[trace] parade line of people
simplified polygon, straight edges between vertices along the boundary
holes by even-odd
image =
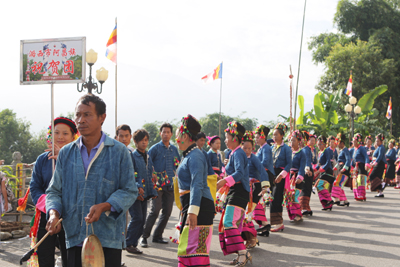
[[[255,130],[246,128],[238,121],[229,122],[224,137],[227,149],[221,153],[221,136],[206,137],[198,120],[190,114],[183,117],[179,126],[175,131],[176,147],[171,142],[174,130],[171,124],[163,123],[160,129],[161,141],[148,149],[150,135],[144,128],[134,131],[126,124],[117,127],[115,138],[110,138],[101,129],[106,117],[106,103],[97,96],[86,94],[76,103],[74,119],[59,117],[54,120],[54,129],[50,129],[49,134],[54,136],[54,154],[49,150],[38,157],[34,167],[29,191],[37,208],[31,231],[32,246],[49,231],[50,235],[39,247],[30,261],[33,267],[35,259],[40,267],[54,266],[55,246],[61,250],[62,266],[74,267],[82,266],[82,245],[88,233],[88,224],[92,225],[92,230],[102,243],[106,267],[122,266],[122,249],[134,254],[143,254],[142,248],[148,247],[148,238],[152,235],[152,242],[166,244],[170,241],[163,238],[163,234],[175,203],[180,210],[180,219],[174,236],[169,239],[177,244],[178,266],[210,266],[210,247],[212,242],[213,224],[216,213],[222,213],[218,227],[220,247],[224,255],[235,255],[229,265],[244,266],[253,259],[250,250],[259,245],[258,236],[268,236],[270,232],[279,232],[285,229],[282,213],[285,207],[291,223],[302,223],[303,217],[314,215],[309,203],[312,194],[317,192],[323,211],[331,211],[334,205],[346,207],[350,205],[343,187],[351,187],[356,201],[366,201],[366,189],[377,192],[376,197],[384,197],[383,193],[386,186],[396,180],[396,189],[400,189],[400,151],[396,151],[394,140],[389,140],[386,153],[384,134],[379,134],[374,138],[357,134],[349,141],[342,132],[334,136],[317,136],[304,131],[294,130],[285,142],[284,138],[289,129],[283,122],[272,128],[272,139],[267,139],[271,129],[261,124]],[[206,142],[211,149],[207,152],[202,149]],[[137,149],[129,147],[132,139]],[[132,219],[127,223],[127,211]],[[57,160],[53,171],[52,159]],[[260,148],[254,153],[256,145]],[[150,200],[149,214],[147,207]],[[62,223],[57,224],[62,217]]]

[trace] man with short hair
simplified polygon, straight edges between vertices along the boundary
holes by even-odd
[[[167,224],[172,211],[174,199],[173,182],[172,178],[175,176],[175,172],[180,161],[180,157],[177,148],[170,143],[173,131],[172,125],[168,123],[161,124],[160,131],[161,141],[151,147],[148,153],[153,163],[155,172],[157,173],[158,181],[161,190],[158,191],[158,197],[151,200],[151,209],[147,217],[145,224],[141,242],[140,243],[141,247],[148,247],[147,239],[150,235],[153,226],[162,208],[162,211],[156,228],[153,234],[153,242],[164,244],[169,242],[163,239],[162,235]]]
[[[106,136],[102,130],[102,125],[106,117],[106,106],[102,99],[91,94],[80,97],[75,109],[75,121],[81,137],[74,142],[64,146],[59,153],[55,171],[46,193],[46,208],[49,219],[46,228],[51,235],[57,233],[62,229],[60,225],[55,226],[59,219],[63,217],[63,225],[66,235],[67,257],[68,267],[80,267],[82,263],[81,258],[83,240],[87,237],[87,224],[92,224],[94,232],[99,239],[103,248],[105,260],[105,266],[116,267],[121,265],[122,248],[125,238],[126,212],[136,199],[138,194],[132,161],[129,152],[123,144]]]
[[[120,142],[124,144],[129,150],[134,151],[134,149],[128,145],[131,143],[132,133],[130,126],[126,124],[121,124],[123,125],[119,125],[116,129],[116,135],[115,139]]]

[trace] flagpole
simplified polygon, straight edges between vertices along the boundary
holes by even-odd
[[[220,101],[219,116],[219,135],[221,138],[221,114],[222,98],[222,77],[221,75],[220,88]],[[223,63],[222,61],[221,65],[221,67]]]
[[[115,68],[115,129],[116,129],[118,125],[117,122],[117,62],[119,61],[116,61]],[[115,24],[117,27],[117,16],[115,19]],[[118,32],[118,29],[117,30]],[[116,45],[117,47],[117,44]]]
[[[294,113],[294,121],[293,123],[294,127],[294,131],[296,128],[296,119],[297,103],[298,87],[300,72],[301,54],[302,50],[303,34],[304,30],[304,26],[306,7],[306,1],[308,0],[305,0],[303,17],[302,32],[301,37],[301,41],[299,57],[298,73],[297,80],[295,95],[295,99],[294,100],[295,104]]]

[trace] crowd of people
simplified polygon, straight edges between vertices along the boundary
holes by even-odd
[[[117,127],[114,139],[107,136],[102,130],[102,125],[106,118],[106,105],[101,98],[88,94],[80,98],[75,108],[75,120],[63,117],[56,118],[51,133],[54,138],[55,152],[47,151],[38,157],[33,170],[30,191],[36,210],[31,236],[36,243],[49,231],[50,235],[39,247],[35,253],[39,266],[54,266],[55,246],[60,247],[63,266],[81,266],[82,245],[88,234],[88,225],[92,224],[92,230],[100,240],[104,251],[105,266],[122,266],[122,249],[134,254],[143,254],[142,248],[148,247],[148,239],[152,235],[152,242],[165,244],[169,242],[163,235],[175,202],[180,211],[180,221],[177,227],[177,235],[173,240],[178,246],[178,266],[209,266],[214,218],[217,212],[222,212],[218,227],[220,247],[224,255],[237,255],[229,264],[236,266],[243,266],[252,261],[251,249],[259,245],[258,236],[268,236],[270,232],[283,231],[285,227],[282,214],[285,206],[291,223],[302,223],[303,217],[314,215],[309,203],[312,193],[317,192],[323,211],[331,211],[334,205],[350,206],[343,187],[351,187],[356,201],[366,201],[366,188],[377,192],[376,197],[384,197],[383,192],[386,186],[394,181],[396,190],[400,188],[400,151],[393,140],[389,141],[387,153],[384,145],[385,137],[379,133],[374,139],[369,135],[363,140],[362,134],[356,134],[353,140],[346,140],[345,134],[339,133],[335,136],[317,136],[304,131],[294,130],[284,142],[289,128],[283,123],[277,124],[272,131],[272,139],[268,139],[271,129],[264,125],[259,125],[255,130],[246,128],[238,121],[231,121],[225,131],[226,150],[221,152],[221,136],[210,137],[201,131],[201,126],[197,119],[191,115],[184,116],[176,132],[176,146],[172,144],[173,126],[167,122],[160,126],[161,141],[148,149],[150,135],[144,128],[133,131],[126,123]],[[207,143],[210,148],[208,152],[202,149]],[[130,145],[132,139],[135,145],[135,150]],[[56,161],[54,170],[51,159]],[[63,223],[57,224],[61,217]]]

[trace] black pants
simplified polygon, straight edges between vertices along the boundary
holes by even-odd
[[[122,249],[103,248],[104,255],[105,259],[105,266],[108,267],[120,267],[121,265],[122,253]],[[73,247],[67,250],[68,267],[82,267],[81,255],[82,253],[82,247]]]
[[[65,267],[67,266],[67,256],[65,240],[65,233],[62,227],[61,231],[57,234],[51,236],[49,235],[42,243],[37,250],[38,258],[40,267],[54,267],[55,263],[55,249],[56,245],[60,250],[61,252],[62,262],[62,266]],[[38,231],[37,236],[37,242],[39,242],[42,237],[47,233],[46,228],[47,221],[45,213],[41,212],[41,214]]]
[[[304,177],[304,182],[302,190],[300,194],[300,196],[304,196],[309,197],[311,196],[313,183],[314,172],[312,170],[312,174],[313,175],[309,176],[306,174]]]

